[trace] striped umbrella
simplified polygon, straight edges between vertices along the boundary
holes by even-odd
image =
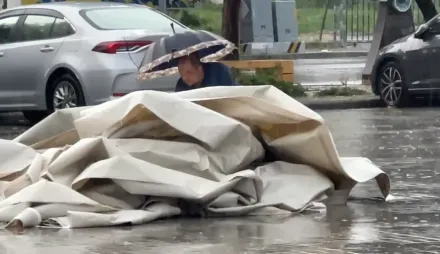
[[[231,53],[235,48],[234,44],[217,35],[207,31],[199,30],[198,31],[190,30],[185,32],[177,33],[164,37],[152,44],[150,46],[142,62],[138,77],[139,80],[152,79],[158,77],[170,75],[177,73],[177,58],[188,55],[195,52],[202,62],[206,62],[215,61]]]

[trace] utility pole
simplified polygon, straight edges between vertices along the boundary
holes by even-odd
[[[223,0],[223,9],[222,32],[222,36],[227,40],[235,44],[238,49],[239,45],[239,12],[241,0]],[[239,53],[237,49],[232,52],[233,53],[226,56],[223,60],[239,60]]]

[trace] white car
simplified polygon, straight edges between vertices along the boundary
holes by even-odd
[[[137,81],[136,76],[143,57],[150,43],[173,32],[171,22],[177,32],[188,29],[177,21],[147,6],[104,2],[57,2],[16,7],[0,12],[0,111],[22,111],[29,121],[35,123],[54,110],[71,107],[99,104],[112,98],[122,96],[133,91],[149,89],[164,91],[173,91],[177,80],[177,75],[146,81]]]

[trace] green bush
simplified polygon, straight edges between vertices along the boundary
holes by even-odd
[[[279,68],[270,68],[268,69],[257,69],[254,74],[244,73],[235,71],[236,75],[236,79],[239,84],[245,86],[268,85],[272,85],[276,87],[285,93],[293,97],[303,97],[307,96],[305,88],[298,84],[293,84],[289,82],[283,81],[279,79]]]
[[[168,13],[169,15],[192,29],[199,30],[206,30],[217,34],[221,34],[222,14],[222,5],[216,5],[211,3],[207,3],[200,6],[200,7],[188,9],[176,10],[170,10]]]
[[[202,26],[203,22],[200,17],[197,16],[191,13],[186,10],[182,10],[180,15],[180,19],[179,21],[187,26],[192,27],[197,27],[197,28]]]
[[[341,87],[334,87],[318,91],[314,96],[318,97],[329,96],[350,96],[363,95],[367,94],[367,92],[363,90],[355,88],[352,88],[345,86]]]

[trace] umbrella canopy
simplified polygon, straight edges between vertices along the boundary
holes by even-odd
[[[201,61],[204,62],[214,61],[223,57],[232,52],[235,48],[234,44],[217,35],[207,31],[200,30],[196,31],[190,30],[180,33],[176,33],[172,35],[164,37],[152,44],[149,48],[144,58],[139,72],[138,79],[151,79],[172,74],[177,73],[177,58],[188,55],[192,53],[196,53]]]

